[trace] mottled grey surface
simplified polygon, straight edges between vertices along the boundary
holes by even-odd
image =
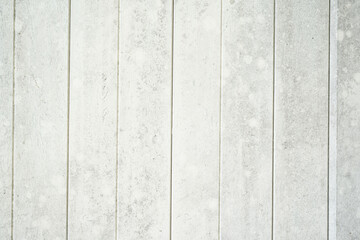
[[[12,183],[12,125],[13,87],[13,5],[12,1],[3,1],[0,5],[0,239],[10,239],[11,229],[11,205]]]
[[[168,239],[170,235],[170,194],[171,108],[171,43],[172,21],[172,1],[156,0],[147,1],[137,0],[123,0],[120,7],[120,54],[119,115],[119,170],[118,193],[118,238],[132,240],[149,240]]]
[[[338,89],[337,93],[338,103],[337,108],[338,108],[337,159],[337,210],[336,214],[337,218],[337,239],[345,240],[360,239],[360,1],[353,0],[338,1],[338,29],[337,33],[338,59],[337,65]]]
[[[328,147],[328,78],[329,4],[327,0],[309,1],[277,0],[276,5],[276,15],[275,34],[276,38],[275,83],[275,156],[274,220],[274,239],[299,239],[303,240],[318,239],[327,239],[327,185],[328,157],[327,153]]]
[[[273,72],[273,0],[251,0],[243,1],[223,0],[223,31],[222,104],[221,185],[221,200],[220,204],[221,216],[221,239],[225,240],[238,239],[271,239],[272,191],[272,116]]]
[[[40,0],[35,2],[30,0],[16,1],[15,38],[15,115],[14,156],[15,169],[14,182],[14,239],[65,239],[66,207],[66,179],[67,127],[67,57],[68,1],[64,0],[56,1]]]
[[[211,240],[218,239],[219,161],[219,147],[220,73],[220,32],[221,2],[209,0],[197,0],[193,1],[175,1],[174,70],[174,108],[173,145],[173,187],[172,240],[179,240],[190,239],[195,240]]]
[[[117,92],[117,50],[118,28],[118,1],[77,0],[72,2],[71,11],[71,33],[70,98],[70,131],[69,135],[70,143],[69,151],[70,171],[69,196],[69,239],[114,239],[116,222],[115,213],[116,172]]]

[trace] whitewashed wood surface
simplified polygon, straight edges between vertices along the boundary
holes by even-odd
[[[185,240],[236,240],[240,239],[345,240],[360,239],[360,1],[354,0],[118,0],[0,0],[0,239],[33,240],[41,239]]]

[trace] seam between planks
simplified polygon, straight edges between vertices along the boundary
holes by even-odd
[[[15,7],[16,9],[16,0],[13,0],[13,52],[13,57],[12,61],[13,66],[12,79],[13,83],[12,96],[12,164],[12,175],[11,180],[12,184],[11,193],[11,215],[10,219],[11,223],[11,230],[10,228],[11,234],[11,240],[15,239],[14,238],[14,186],[15,180],[14,182],[15,166],[14,146],[15,142],[14,140],[15,126],[15,36],[16,38],[15,31],[16,12]]]
[[[116,110],[116,156],[115,165],[116,163],[115,172],[116,170],[115,177],[115,206],[115,240],[117,240],[118,236],[117,237],[118,231],[117,232],[118,219],[118,161],[119,153],[118,155],[119,134],[119,129],[118,131],[119,125],[119,69],[120,71],[119,67],[120,59],[119,61],[120,47],[120,18],[120,0],[118,0],[118,6],[117,10],[118,16],[117,37],[117,85]]]
[[[329,127],[330,121],[330,72],[330,28],[331,12],[330,8],[331,4],[330,5],[330,0],[328,0],[328,85],[327,83],[328,90],[327,88],[328,93],[327,104],[328,102],[327,111],[327,118],[327,145],[327,209],[327,235],[327,239],[329,240],[329,158],[329,151],[330,145],[329,147],[330,135],[329,137],[330,131],[330,125]]]
[[[69,174],[70,162],[69,156],[70,138],[70,57],[71,37],[71,0],[69,0],[68,5],[69,3],[68,18],[68,63],[67,76],[68,80],[67,87],[67,167],[66,172],[67,170],[66,191],[66,239],[68,240],[69,238],[69,184],[70,178]]]
[[[274,222],[275,204],[274,200],[275,194],[275,84],[276,62],[276,55],[275,57],[276,51],[276,20],[276,0],[274,0],[273,5],[273,80],[272,107],[272,194],[271,221],[271,240],[275,239],[274,238]]]
[[[169,239],[171,240],[172,238],[172,222],[173,202],[173,181],[172,177],[173,169],[173,157],[172,159],[173,153],[173,82],[174,54],[174,15],[175,11],[174,0],[172,0],[172,10],[171,8],[172,14],[172,19],[171,17],[172,25],[172,30],[171,35],[172,33],[171,40],[171,103],[170,132],[170,204],[169,225],[170,229],[169,232]]]

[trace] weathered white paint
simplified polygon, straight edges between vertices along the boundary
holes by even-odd
[[[271,239],[272,203],[272,113],[273,99],[273,0],[239,1],[223,0],[223,53],[222,76],[222,110],[221,181],[221,239]]]
[[[120,46],[119,105],[119,126],[118,207],[118,239],[145,240],[169,239],[170,233],[170,198],[171,104],[171,71],[172,19],[172,1],[159,1],[123,0],[120,7]]]
[[[273,231],[273,239],[360,239],[359,145],[360,72],[359,67],[359,3],[354,0],[324,0],[315,1],[269,0],[176,1],[168,0],[55,1],[3,0],[0,7],[0,239],[7,239],[170,239],[270,239]],[[275,60],[275,80],[272,74]],[[71,44],[69,65],[69,39]]]
[[[220,29],[221,1],[198,0],[196,1],[175,1],[175,15],[174,25],[175,29],[174,42],[174,66],[173,145],[173,201],[172,224],[172,240],[190,239],[197,240],[204,239],[209,240],[218,239],[219,185],[219,123],[220,97]]]
[[[327,0],[311,1],[276,0],[275,47],[276,56],[275,65],[275,156],[274,227],[274,239],[327,239],[327,212],[328,132],[328,80],[329,4]]]
[[[70,180],[69,185],[69,239],[114,239],[116,222],[115,216],[116,184],[116,160],[117,92],[117,59],[118,25],[118,1],[77,0],[72,2],[71,9],[71,39],[70,90],[70,103],[69,138],[70,142],[69,151]]]
[[[15,107],[14,166],[15,170],[14,181],[14,239],[64,239],[66,230],[66,198],[67,112],[67,62],[68,56],[67,52],[68,46],[68,1],[64,0],[54,1],[40,0],[35,2],[30,0],[16,1],[15,38]]]
[[[13,118],[13,13],[14,15],[13,1],[8,0],[2,2],[0,5],[0,80],[0,239],[10,239],[11,231],[11,224],[12,178],[12,132],[13,126],[12,122]]]
[[[347,0],[345,1],[338,1],[338,18],[337,45],[338,49],[337,74],[338,79],[337,98],[337,121],[338,119],[337,129],[337,210],[336,214],[337,220],[337,239],[345,240],[356,239],[360,239],[360,138],[360,44],[359,40],[360,36],[360,1]]]

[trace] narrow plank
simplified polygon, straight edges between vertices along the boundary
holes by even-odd
[[[12,139],[13,93],[13,13],[14,15],[13,1],[6,0],[2,2],[0,6],[0,88],[0,149],[0,210],[0,239],[10,239],[11,231],[11,223],[12,179]]]
[[[272,195],[272,124],[273,68],[273,0],[252,0],[244,1],[224,0],[223,5],[223,48],[222,83],[222,109],[221,188],[221,239],[271,239]]]
[[[42,0],[36,1],[24,0],[16,1],[15,38],[15,111],[14,158],[15,169],[14,182],[14,239],[64,239],[66,230],[66,197],[67,127],[67,68],[68,56],[67,52],[68,46],[68,0],[52,1]]]
[[[170,170],[171,104],[171,53],[172,31],[172,1],[161,1],[123,0],[120,7],[120,49],[119,126],[119,144],[118,219],[118,239],[168,239],[170,227]]]
[[[360,54],[360,44],[359,40],[360,34],[360,1],[338,1],[338,30],[337,34],[338,66],[337,70],[338,84],[337,94],[338,100],[338,112],[337,116],[338,120],[337,159],[337,209],[336,213],[337,219],[337,239],[349,240],[352,239],[360,239],[360,185],[360,163],[359,159],[360,153],[360,62],[359,58]]]
[[[172,239],[176,240],[189,239],[197,240],[202,239],[218,239],[219,171],[219,140],[220,88],[220,35],[221,1],[198,0],[196,1],[175,1],[174,67],[173,124],[173,201],[172,224]]]
[[[328,85],[329,1],[325,0],[315,1],[305,1],[277,0],[276,5],[276,21],[275,34],[276,38],[275,106],[275,170],[274,223],[274,239],[327,239],[327,186],[328,156],[327,152],[328,146]]]
[[[336,240],[336,200],[337,188],[336,184],[337,166],[336,168],[337,162],[337,75],[337,37],[338,5],[337,0],[330,0],[330,19],[329,21],[330,25],[329,34],[330,40],[329,42],[330,46],[329,67],[330,65],[329,74],[329,141],[329,194],[329,204],[328,208],[329,214],[328,225],[328,240]]]
[[[80,1],[72,1],[71,10],[71,48],[70,79],[69,158],[69,170],[70,174],[69,185],[69,239],[113,239],[115,235],[116,163],[117,82],[118,1],[78,0]]]

